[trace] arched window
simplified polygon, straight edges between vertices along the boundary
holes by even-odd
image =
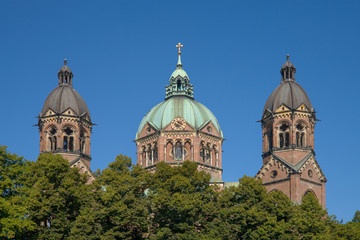
[[[80,151],[83,153],[85,153],[86,142],[86,138],[85,131],[82,129],[80,133]]]
[[[267,142],[267,146],[269,152],[273,147],[273,137],[272,130],[273,129],[269,128],[266,134]]]
[[[282,123],[279,129],[279,146],[280,148],[289,147],[290,145],[290,139],[289,124],[285,123]]]
[[[209,147],[208,147],[204,145],[202,145],[200,152],[200,156],[204,163],[210,163],[211,157],[211,153]]]
[[[311,189],[308,190],[304,193],[303,198],[304,200],[304,197],[308,195],[312,195],[314,197],[318,200],[317,196],[316,195],[313,190],[309,190]]]
[[[173,159],[177,161],[184,160],[186,155],[187,155],[187,149],[183,147],[182,143],[178,142],[173,146],[171,154]]]
[[[153,161],[156,162],[158,161],[158,150],[157,146],[155,146],[153,152]]]
[[[302,123],[298,123],[296,126],[296,145],[299,147],[305,147],[305,125]]]
[[[48,130],[48,150],[51,151],[55,151],[57,148],[57,139],[56,135],[57,131],[56,127],[50,127]]]
[[[63,150],[66,151],[74,151],[74,140],[73,131],[70,127],[66,127],[64,130],[63,143]]]
[[[177,83],[177,91],[181,91],[181,80],[178,80]]]

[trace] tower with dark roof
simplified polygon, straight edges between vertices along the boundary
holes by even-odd
[[[91,156],[90,147],[91,133],[93,124],[91,120],[89,109],[81,96],[73,87],[73,73],[67,65],[67,61],[65,58],[64,63],[58,73],[58,85],[48,96],[39,115],[38,125],[40,134],[40,153],[50,152],[61,155],[68,160],[72,167],[76,166],[83,172],[88,172],[93,179],[90,168]]]
[[[315,157],[314,144],[314,130],[316,119],[315,111],[305,91],[295,80],[296,69],[287,56],[287,60],[281,69],[281,83],[273,92],[268,99],[265,105],[261,121],[263,132],[263,166],[255,177],[262,180],[268,191],[280,191],[287,195],[294,202],[301,203],[304,195],[310,193],[314,194],[317,198],[322,206],[325,207],[325,187],[326,179]]]

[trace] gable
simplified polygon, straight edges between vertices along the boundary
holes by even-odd
[[[285,105],[283,103],[281,106],[280,104],[280,108],[279,106],[275,111],[275,113],[279,113],[289,111],[291,110]]]
[[[168,124],[162,129],[165,131],[194,131],[195,129],[194,127],[182,118],[180,117],[176,117]],[[179,125],[182,125],[183,123],[183,127],[176,128],[176,122],[179,121]]]
[[[326,178],[323,173],[321,169],[314,156],[311,156],[300,166],[298,172],[301,173],[301,178],[306,179],[311,181],[320,182],[325,181],[326,183]]]
[[[139,136],[137,137],[140,138],[145,137],[150,135],[158,131],[151,123],[147,122],[146,123],[143,128],[140,132]]]
[[[264,165],[256,175],[255,178],[258,179],[262,179],[264,183],[278,180],[288,178],[288,176],[292,171],[292,169],[288,166],[272,156],[270,160]],[[275,172],[275,177],[274,175]]]
[[[218,131],[212,121],[211,120],[206,123],[205,124],[205,125],[200,128],[200,131],[205,133],[208,134],[219,137],[221,137],[220,133]]]
[[[51,108],[49,109],[45,112],[43,116],[50,116],[55,114],[55,110],[54,112]]]
[[[310,110],[305,106],[307,105],[302,104],[295,110],[301,111],[305,111],[310,112]]]
[[[305,157],[309,154],[309,152],[295,151],[285,151],[283,152],[276,152],[276,155],[279,157],[283,159],[287,162],[292,165],[296,165],[299,162]]]
[[[70,108],[66,109],[66,110],[62,112],[62,114],[67,115],[74,116],[78,115]]]

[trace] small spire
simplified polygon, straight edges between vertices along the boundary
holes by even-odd
[[[64,61],[64,65],[67,65],[67,59],[65,57]]]
[[[183,46],[179,41],[178,45],[175,46],[179,49],[178,52],[178,60],[177,67],[182,67],[183,66],[181,62],[181,47],[183,47]]]
[[[290,58],[290,55],[288,54],[286,56],[288,62]]]

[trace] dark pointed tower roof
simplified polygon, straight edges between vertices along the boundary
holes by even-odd
[[[62,114],[70,108],[78,117],[82,117],[86,115],[91,123],[90,112],[85,102],[78,92],[73,89],[72,81],[73,79],[73,74],[71,70],[67,65],[67,61],[65,58],[64,62],[64,66],[62,66],[58,73],[59,82],[59,86],[52,91],[48,96],[43,106],[40,116],[41,117],[50,109],[56,114]]]
[[[289,55],[287,55],[287,60],[282,67],[280,71],[281,75],[281,83],[273,92],[268,99],[265,105],[264,109],[263,114],[267,111],[273,112],[277,109],[282,105],[286,105],[289,109],[293,110],[297,109],[300,105],[304,104],[312,113],[314,110],[310,101],[305,91],[299,84],[295,82],[295,76],[296,70],[295,66],[291,63],[289,59]]]

